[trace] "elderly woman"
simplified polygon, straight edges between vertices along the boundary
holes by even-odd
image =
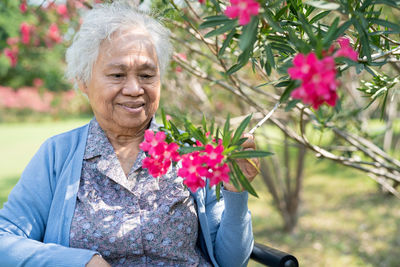
[[[146,129],[159,129],[154,120],[160,97],[160,78],[167,65],[170,51],[169,32],[155,20],[127,5],[118,3],[97,6],[87,13],[80,30],[67,52],[68,74],[88,97],[95,116],[89,124],[69,132],[52,137],[43,144],[24,171],[20,180],[11,193],[0,214],[0,261],[2,266],[182,266],[246,266],[252,248],[253,240],[250,214],[247,207],[248,192],[238,192],[229,184],[224,185],[222,201],[217,201],[214,189],[205,188],[192,193],[184,187],[174,167],[160,179],[154,179],[141,166],[145,154],[139,147]],[[256,169],[246,162],[238,162],[250,181],[256,174]],[[254,148],[254,143],[250,138],[242,145],[246,148]]]

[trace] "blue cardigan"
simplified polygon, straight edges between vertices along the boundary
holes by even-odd
[[[0,211],[0,263],[2,267],[13,266],[85,266],[97,251],[73,248],[69,248],[69,239],[70,227],[74,211],[80,179],[84,152],[89,126],[85,125],[72,131],[55,136],[49,139],[43,144],[27,166],[17,184],[9,195],[8,200]],[[250,212],[247,207],[248,192],[236,193],[222,190],[223,201],[216,201],[215,189],[200,189],[193,195],[196,201],[198,210],[200,245],[203,251],[215,266],[246,266],[253,246],[253,237]]]

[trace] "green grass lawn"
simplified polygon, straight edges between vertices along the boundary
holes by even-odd
[[[83,125],[91,119],[77,119],[75,120],[35,123],[18,123],[0,124],[0,207],[2,207],[9,193],[19,178],[24,168],[43,142],[48,138],[52,136]]]
[[[318,162],[310,157],[306,169],[299,224],[295,231],[291,234],[282,233],[282,221],[277,212],[273,209],[269,195],[261,180],[255,181],[255,187],[262,197],[258,199],[250,197],[250,207],[253,217],[253,224],[256,241],[293,253],[299,260],[301,266],[336,266],[340,267],[367,266],[384,266],[395,267],[400,266],[400,261],[397,256],[400,245],[400,201],[390,196],[385,196],[378,192],[376,184],[363,174],[329,162]],[[51,136],[85,124],[90,119],[78,119],[59,122],[28,123],[14,124],[0,124],[0,208],[5,201],[10,191],[17,181],[23,169],[43,141]],[[252,261],[248,266],[259,266]]]

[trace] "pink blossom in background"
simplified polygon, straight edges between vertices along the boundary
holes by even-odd
[[[339,42],[340,47],[338,51],[333,55],[336,57],[346,57],[354,61],[357,61],[358,59],[358,53],[351,47],[349,38],[342,37],[337,40],[338,44]]]
[[[21,13],[24,14],[27,10],[27,6],[26,1],[24,1],[20,4],[19,8]]]
[[[6,41],[9,46],[13,46],[17,44],[18,44],[19,40],[19,38],[17,37],[8,37]]]
[[[301,86],[295,89],[291,94],[292,98],[302,100],[305,104],[309,104],[313,106],[313,108],[318,109],[321,104],[326,103],[331,106],[335,106],[337,98],[336,89],[338,85],[338,81],[336,79],[336,71],[334,57],[328,56],[320,60],[319,60],[314,52],[312,52],[307,55],[301,54],[296,55],[293,60],[293,67],[289,68],[288,72],[291,78],[301,80]]]
[[[200,4],[206,3],[205,2],[205,0],[198,0]]]
[[[175,71],[177,73],[181,73],[183,70],[181,66],[176,66]]]
[[[35,78],[33,81],[33,84],[35,88],[41,88],[44,84],[43,80],[39,78]]]
[[[63,17],[64,19],[68,19],[69,17],[67,6],[65,4],[62,4],[58,5],[56,9],[57,13]]]
[[[28,23],[24,22],[20,25],[21,38],[21,42],[24,44],[29,44],[30,40],[30,35],[31,27]]]
[[[230,18],[239,18],[239,24],[241,25],[245,25],[249,23],[251,19],[251,16],[258,15],[259,11],[260,5],[259,3],[253,0],[230,0],[231,6],[228,6],[225,11],[225,15]]]
[[[62,96],[63,102],[69,102],[73,100],[77,95],[75,90],[71,90],[63,92],[62,91]]]
[[[59,29],[57,25],[58,24],[52,23],[49,28],[49,29],[47,33],[47,37],[51,40],[56,43],[60,43],[62,41],[62,37],[61,37]]]
[[[8,59],[10,63],[11,67],[15,67],[17,65],[18,61],[18,48],[12,48],[14,49],[6,48],[4,50],[4,54]]]
[[[37,88],[28,87],[24,87],[19,89],[15,91],[11,88],[7,87],[0,87],[0,106],[7,108],[28,109],[40,112],[47,112],[51,111],[51,103],[54,97],[54,94],[50,92],[44,92],[42,95]]]

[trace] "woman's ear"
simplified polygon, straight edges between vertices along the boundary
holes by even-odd
[[[88,89],[86,83],[80,80],[78,82],[77,80],[77,85],[80,90],[83,94],[88,95]]]

